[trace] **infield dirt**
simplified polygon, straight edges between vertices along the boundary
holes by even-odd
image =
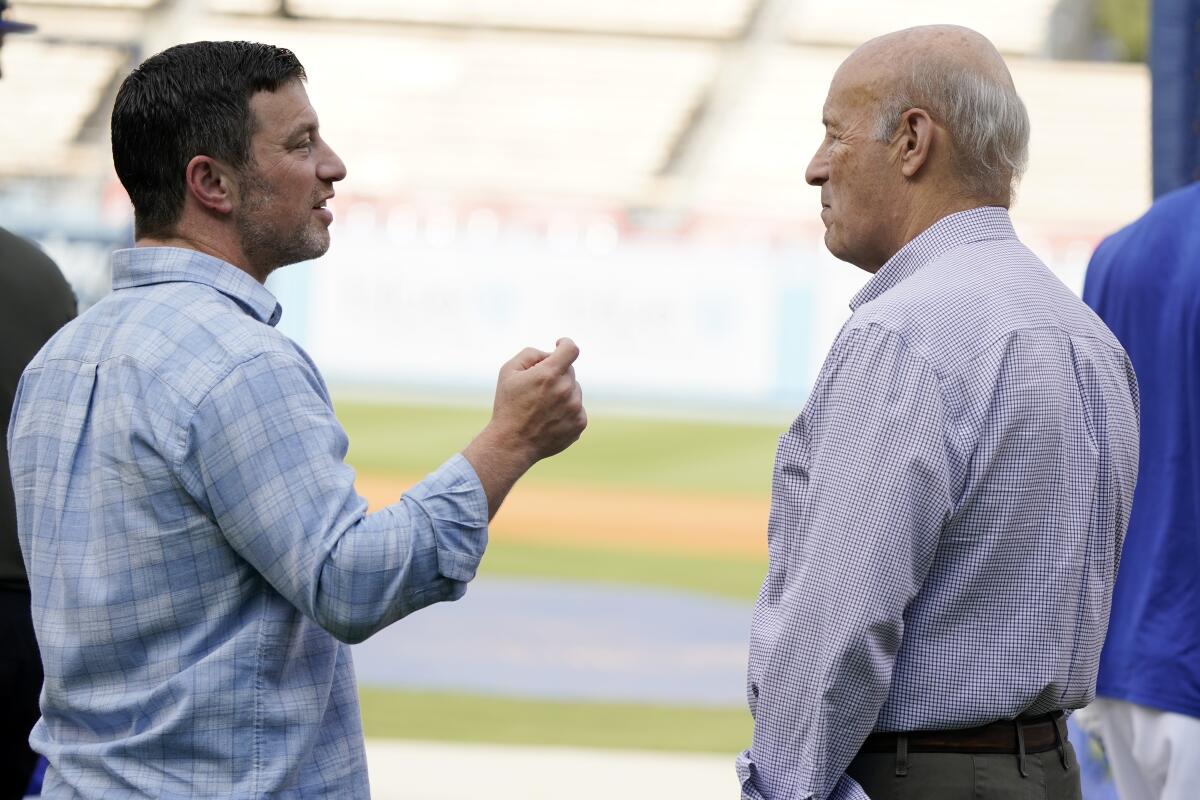
[[[748,498],[638,490],[517,484],[490,527],[492,536],[515,541],[606,546],[661,551],[680,547],[694,554],[766,556],[767,498]],[[404,475],[359,474],[356,489],[368,502],[372,511],[395,501],[418,480]]]

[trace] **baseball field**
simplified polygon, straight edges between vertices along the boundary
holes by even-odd
[[[561,782],[588,775],[587,784],[572,792],[580,797],[661,796],[687,786],[688,797],[726,797],[732,792],[732,756],[750,743],[752,723],[740,697],[750,610],[766,567],[765,539],[771,469],[777,437],[786,424],[724,424],[641,419],[598,413],[577,446],[536,468],[517,486],[492,525],[489,546],[475,583],[461,603],[426,610],[376,636],[405,634],[358,657],[364,725],[373,766],[373,785],[381,798],[490,796],[532,798],[561,796]],[[375,508],[388,503],[453,452],[460,450],[488,419],[487,410],[341,402],[336,409],[352,440],[349,460],[359,472],[358,489]],[[450,621],[467,618],[526,585],[538,602],[492,608],[490,616],[448,634],[463,640],[448,651],[436,648],[408,680],[405,647],[425,645],[428,635]],[[1084,796],[1093,800],[1114,800],[1115,793],[1098,746],[1071,720],[1071,734],[1083,767]],[[444,787],[440,778],[414,786],[412,764],[459,764],[464,757],[481,766],[479,785]],[[492,691],[480,691],[470,676],[473,670],[502,672]],[[572,687],[569,699],[537,690],[541,682]],[[544,640],[569,639],[563,659]],[[452,677],[424,687],[420,678],[445,671]],[[528,679],[506,684],[515,663]],[[550,630],[529,637],[540,624]],[[549,652],[551,665],[536,663]],[[611,785],[600,778],[619,773]],[[465,672],[453,662],[469,660]],[[644,648],[641,660],[629,651]],[[579,597],[595,599],[590,609]]]
[[[495,520],[479,578],[553,586],[568,582],[608,592],[652,588],[686,599],[717,598],[745,605],[745,625],[766,566],[765,539],[771,467],[777,437],[785,424],[726,424],[642,419],[594,413],[582,440],[567,452],[535,467],[512,493]],[[573,698],[569,700],[406,686],[400,688],[365,684],[361,690],[366,736],[380,738],[733,753],[747,745],[750,728],[748,713],[741,706]],[[357,489],[375,509],[394,501],[403,491],[464,446],[489,418],[487,409],[343,402],[336,409],[352,443],[348,459],[358,472]]]

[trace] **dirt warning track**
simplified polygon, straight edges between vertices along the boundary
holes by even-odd
[[[553,544],[633,548],[659,551],[677,550],[691,554],[766,556],[767,499],[590,487],[564,487],[517,484],[491,526],[492,535],[506,540]],[[393,502],[419,479],[410,476],[359,474],[355,488],[369,502],[372,511]]]

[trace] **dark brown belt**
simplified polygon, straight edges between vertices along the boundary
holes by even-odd
[[[1000,721],[973,728],[930,731],[914,731],[902,733],[873,733],[868,736],[859,752],[869,753],[893,753],[903,747],[899,737],[907,739],[906,752],[998,754],[1035,754],[1060,748],[1068,737],[1062,711],[1037,717]]]

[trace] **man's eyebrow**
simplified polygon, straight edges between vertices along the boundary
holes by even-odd
[[[303,121],[295,126],[288,134],[286,138],[290,141],[299,137],[303,134],[311,134],[316,132],[319,128],[318,120],[312,119]]]

